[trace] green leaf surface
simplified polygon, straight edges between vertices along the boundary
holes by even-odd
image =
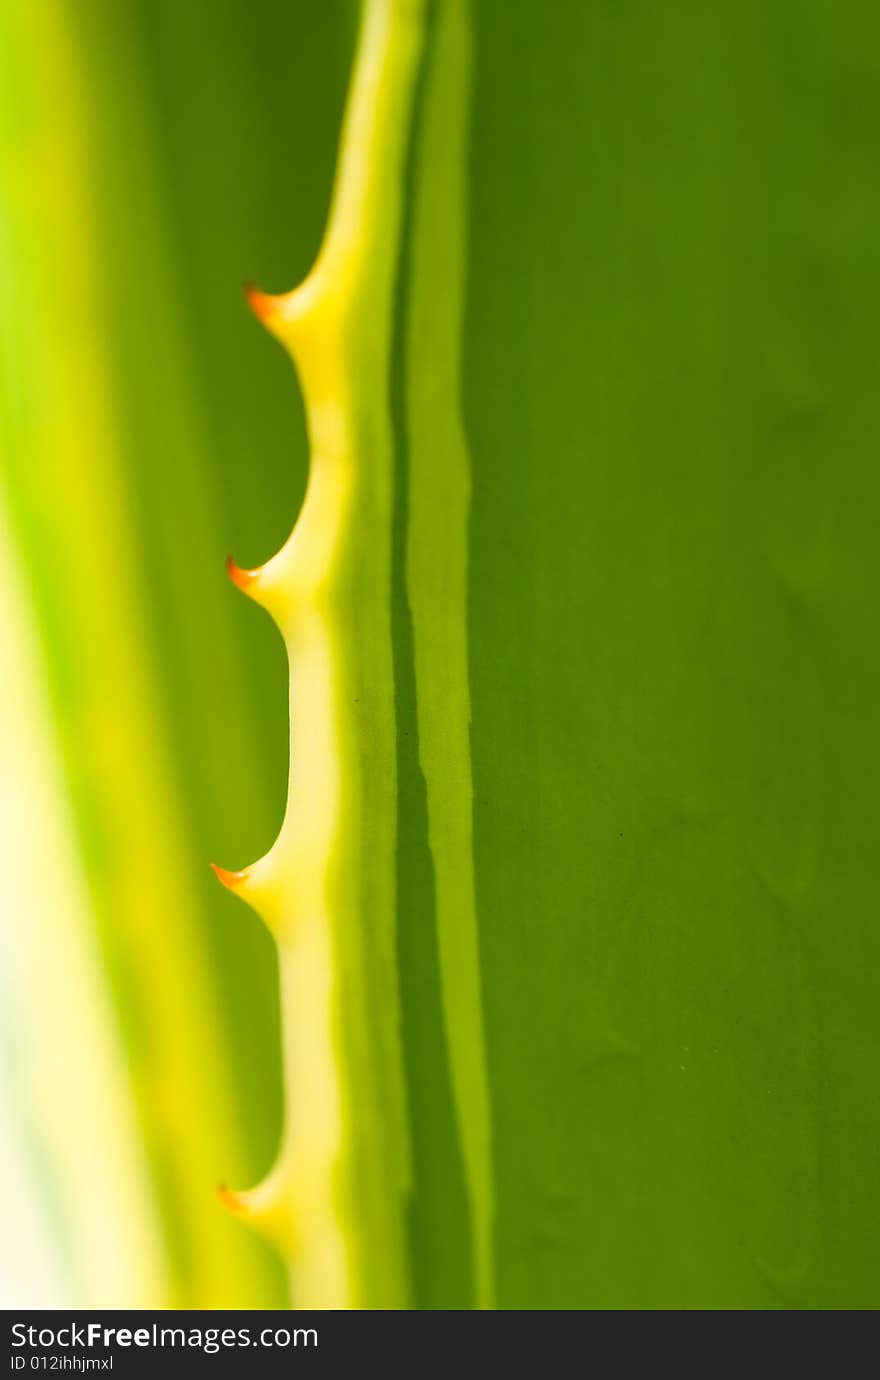
[[[346,634],[365,695],[391,702],[384,651],[365,634],[391,620],[395,707],[378,712],[379,738],[353,744],[378,803],[396,779],[396,908],[372,933],[395,934],[411,1169],[403,1289],[416,1309],[874,1309],[880,1304],[878,811],[880,666],[876,321],[880,307],[880,17],[858,0],[648,4],[640,0],[432,0],[406,144],[390,358],[368,353],[359,423],[394,475],[390,609],[361,592],[365,614]],[[175,1201],[172,1168],[185,1145],[209,1196],[219,1175],[245,1187],[268,1171],[284,1122],[277,961],[268,934],[210,878],[209,858],[237,868],[268,852],[283,817],[288,765],[287,664],[278,633],[224,582],[224,557],[255,566],[283,546],[304,496],[308,462],[304,405],[287,360],[245,312],[242,283],[288,290],[310,270],[325,225],[360,7],[351,0],[81,0],[64,10],[75,76],[69,91],[8,0],[4,31],[26,35],[32,60],[4,58],[2,243],[5,483],[79,837],[77,907],[90,894],[179,1298],[271,1307],[287,1300],[277,1260],[236,1226],[214,1238],[204,1204]],[[128,911],[107,903],[115,879],[156,846],[188,880],[181,942],[205,999],[199,1019],[181,1016],[180,1068],[209,1067],[218,1130],[161,1123],[139,1033],[170,1007],[160,945],[133,962]],[[369,1069],[395,1035],[393,977],[346,1019],[374,1013],[347,1070]],[[360,569],[386,560],[357,529]],[[49,32],[59,25],[56,0],[37,0]],[[375,1222],[383,1175],[368,1169]],[[67,157],[71,129],[83,146],[82,168]],[[162,790],[134,789],[152,768]]]
[[[501,1308],[869,1308],[878,1305],[878,1027],[874,769],[880,640],[872,612],[878,584],[875,366],[872,360],[880,205],[876,184],[878,24],[861,5],[556,5],[542,11],[486,1],[476,6],[477,65],[465,382],[473,477],[470,608],[476,868],[494,1128]]]

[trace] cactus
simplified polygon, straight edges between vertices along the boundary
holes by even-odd
[[[377,0],[366,7],[329,228],[315,267],[300,288],[278,299],[251,291],[252,307],[293,355],[304,389],[312,457],[308,490],[299,522],[281,552],[258,570],[229,569],[234,582],[270,612],[284,636],[291,667],[291,773],[285,824],[269,854],[243,872],[215,868],[220,879],[257,909],[278,941],[282,989],[287,1107],[283,1145],[272,1175],[259,1189],[231,1199],[241,1212],[260,1224],[292,1260],[293,1295],[304,1307],[403,1307],[407,1288],[402,1214],[409,1155],[400,1046],[394,931],[395,755],[390,607],[392,443],[387,388],[402,181],[423,21],[419,0]]]
[[[285,639],[291,670],[291,772],[285,825],[268,855],[242,872],[214,866],[220,880],[259,911],[279,944],[287,1074],[287,1127],[279,1159],[267,1182],[251,1192],[223,1195],[292,1258],[293,1297],[315,1307],[401,1307],[407,1295],[403,1214],[408,1155],[394,933],[395,768],[393,675],[390,631],[393,462],[389,395],[396,283],[410,124],[418,125],[413,232],[410,380],[410,524],[406,579],[414,627],[420,741],[436,873],[444,1005],[472,1215],[477,1295],[484,1308],[491,1300],[491,1182],[471,849],[465,591],[468,469],[457,395],[468,83],[466,6],[454,0],[433,23],[420,118],[414,99],[428,17],[417,0],[370,0],[366,5],[328,232],[314,268],[300,288],[275,299],[251,289],[252,308],[292,355],[303,385],[312,453],[310,482],[302,512],[282,552],[257,570],[228,569],[235,584],[270,612]]]
[[[25,583],[16,562],[4,503],[0,503],[0,640],[4,649],[4,691],[0,708],[0,752],[3,762],[0,855],[5,882],[4,913],[13,918],[0,935],[2,953],[0,1066],[4,1070],[0,1146],[6,1204],[0,1292],[6,1307],[71,1307],[84,1300],[103,1307],[163,1307],[174,1295],[121,1040],[106,986],[64,785],[56,757],[52,718]],[[125,1222],[125,1245],[120,1242],[119,1223]]]
[[[493,1307],[493,1220],[490,1114],[474,880],[467,594],[470,468],[460,393],[466,278],[466,244],[468,228],[468,166],[472,57],[469,0],[447,0],[435,17],[426,67],[413,195],[405,367],[407,478],[406,590],[412,621],[419,757],[426,784],[429,843],[432,857],[444,1022],[469,1210],[475,1299],[479,1308]]]
[[[78,843],[70,932],[59,932],[43,991],[57,990],[56,965],[69,953],[68,982],[89,982],[90,964],[97,964],[114,1000],[80,1021],[81,987],[67,1019],[63,1002],[43,1000],[33,964],[25,1009],[39,1012],[40,1040],[21,1036],[40,1059],[39,1075],[23,1062],[22,1081],[38,1085],[42,1138],[62,1152],[57,1209],[89,1302],[105,1306],[111,1296],[129,1305],[216,1306],[220,1301],[274,1301],[264,1250],[217,1210],[212,1179],[242,1158],[214,982],[144,626],[143,590],[122,468],[100,294],[85,110],[69,17],[55,0],[3,10],[4,59],[18,78],[4,83],[2,229],[6,280],[0,330],[3,393],[0,417],[4,485],[14,535],[27,572],[27,598],[37,610],[62,778],[66,781]],[[94,1243],[109,1206],[93,1202],[98,1175],[132,1114],[127,1098],[136,1110],[139,1151],[123,1154],[106,1184],[109,1204],[118,1203],[127,1176],[149,1172],[144,1204],[129,1211],[131,1261],[108,1232],[97,1247]],[[85,1031],[77,1048],[83,1068],[91,1067],[96,1123],[106,1128],[105,1152],[91,1156],[72,1096],[66,1041]],[[126,1085],[116,1090],[106,1049],[127,1052]],[[77,949],[78,903],[85,896],[94,924]],[[61,137],[43,95],[50,89],[64,114]],[[48,855],[50,877],[68,865]],[[27,915],[9,912],[10,922],[27,927]],[[105,1285],[108,1273],[117,1277],[113,1295]],[[102,1032],[99,1017],[103,1008],[111,1025]],[[49,940],[31,937],[35,954]],[[151,1246],[144,1219],[159,1237]]]
[[[641,6],[397,0],[318,6],[311,0],[83,0],[4,7],[3,162],[3,472],[24,591],[6,581],[0,616],[17,643],[35,609],[53,715],[4,713],[10,762],[39,742],[74,805],[66,830],[22,811],[5,833],[15,912],[36,922],[11,945],[29,958],[19,1012],[33,1024],[42,974],[76,973],[71,1029],[112,1136],[98,1146],[64,1132],[69,1102],[52,1089],[83,1077],[55,1018],[40,1025],[42,1145],[89,1304],[113,1298],[243,1306],[282,1303],[282,1256],[298,1306],[459,1309],[853,1309],[877,1304],[876,706],[878,694],[874,328],[877,313],[874,71],[878,19],[855,2]],[[328,228],[315,268],[293,294],[250,294],[265,333],[241,309],[238,280],[297,281],[318,248],[359,12],[363,22]],[[288,362],[300,372],[313,460],[295,534],[264,567],[229,572],[272,616],[284,637],[223,582],[222,555],[277,551],[299,500],[307,450]],[[105,1255],[113,1204],[129,1215],[142,1260]],[[218,887],[204,863],[266,856]],[[24,700],[38,676],[31,653],[9,661]],[[26,879],[51,871],[52,918]]]

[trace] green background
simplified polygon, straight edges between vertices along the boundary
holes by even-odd
[[[880,20],[859,0],[647,4],[637,0],[473,0],[474,60],[462,393],[472,472],[468,602],[476,881],[493,1138],[499,1309],[871,1309],[880,1305],[878,811],[880,667],[877,321],[880,310]],[[100,285],[148,641],[222,1015],[222,1039],[245,1141],[242,1182],[268,1170],[281,1121],[274,950],[258,921],[212,882],[208,859],[240,867],[266,852],[282,819],[287,775],[286,662],[276,629],[224,581],[224,556],[257,565],[284,542],[303,492],[307,458],[300,392],[287,359],[245,310],[242,284],[285,290],[308,271],[324,225],[357,17],[354,4],[269,0],[79,0],[72,16],[92,153]],[[412,638],[402,572],[407,487],[399,465],[394,621],[400,786],[399,951],[416,1176],[410,1215],[416,1307],[470,1307],[470,1233],[442,1017],[424,784],[419,767]],[[45,552],[22,546],[47,630]],[[392,398],[398,435],[404,427],[406,374],[396,374]],[[407,330],[406,247],[398,308],[401,350]],[[61,701],[64,652],[49,658]],[[271,1272],[266,1302],[284,1298]]]

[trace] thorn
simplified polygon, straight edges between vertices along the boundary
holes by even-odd
[[[216,1195],[221,1205],[228,1211],[236,1215],[243,1215],[247,1209],[247,1205],[242,1197],[221,1181],[216,1187]]]
[[[245,869],[238,871],[230,871],[211,861],[210,865],[221,884],[234,893],[238,892],[243,884],[247,881],[250,875],[250,869]]]
[[[233,584],[245,593],[249,593],[252,585],[259,579],[259,569],[254,570],[241,568],[236,564],[231,556],[226,557],[226,571]]]
[[[220,1205],[232,1215],[242,1220],[285,1255],[291,1255],[295,1248],[295,1234],[292,1229],[290,1209],[283,1195],[279,1194],[279,1182],[271,1178],[253,1189],[238,1192],[230,1188],[223,1182],[216,1184],[216,1196]]]
[[[265,293],[251,283],[247,283],[244,290],[246,299],[255,316],[266,325],[278,313],[280,305],[284,300],[284,296]]]
[[[260,917],[271,933],[278,934],[280,927],[280,908],[282,892],[277,875],[277,865],[269,850],[268,854],[250,866],[238,871],[229,870],[213,862],[210,866],[221,884],[234,895],[249,905]]]
[[[227,575],[235,587],[268,612],[284,635],[287,620],[298,592],[291,570],[291,559],[287,542],[276,555],[254,569],[241,569],[231,557],[227,557],[226,564]]]
[[[246,299],[255,316],[282,345],[300,369],[314,351],[314,340],[310,345],[309,340],[314,334],[315,316],[323,293],[321,280],[313,273],[291,291],[279,294],[267,294],[249,283],[245,288]]]

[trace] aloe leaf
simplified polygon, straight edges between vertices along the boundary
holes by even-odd
[[[114,418],[101,314],[82,100],[66,17],[49,1],[26,11],[4,12],[8,61],[16,79],[6,87],[4,117],[4,289],[2,327],[2,468],[15,530],[41,624],[52,703],[100,940],[125,1035],[131,1080],[163,1225],[169,1299],[192,1303],[261,1296],[259,1254],[218,1210],[213,1187],[234,1153],[236,1131],[216,1003],[144,631],[144,613]],[[41,93],[52,88],[65,115],[62,141]],[[58,1097],[59,1136],[71,1107]]]
[[[76,917],[89,879],[155,1187],[141,1179],[106,1005],[91,1030],[126,1159],[108,1192],[149,1235],[157,1200],[163,1239],[122,1291],[167,1288],[175,1302],[263,1304],[283,1298],[268,1252],[212,1203],[213,1178],[253,1184],[281,1145],[263,1187],[222,1196],[268,1235],[289,1268],[295,1303],[328,1308],[681,1309],[874,1308],[878,1300],[875,712],[878,686],[874,336],[878,210],[874,189],[876,18],[857,3],[532,6],[518,0],[367,0],[363,6],[218,0],[207,9],[166,0],[83,0],[68,17],[76,41],[57,64],[61,6],[40,0],[25,13],[9,6],[3,228],[4,470],[15,539],[37,617],[82,858],[67,901]],[[295,359],[302,397],[278,348],[247,321],[237,294],[243,278],[304,286],[254,303]],[[52,1181],[73,1198],[91,1168],[48,1118]],[[263,861],[223,879],[258,906],[269,934],[209,882],[206,857]],[[232,573],[272,614],[284,638],[221,583],[227,548],[247,564],[282,546],[263,568]],[[138,1041],[152,1021],[164,1033],[161,1096]],[[68,118],[27,134],[37,92],[48,89]],[[108,1263],[85,1232],[80,1263],[100,1294]],[[334,154],[350,62],[354,77],[331,197]],[[46,1029],[53,1078],[64,1052]],[[39,713],[26,733],[47,746]]]
[[[389,391],[395,280],[407,139],[423,31],[423,5],[417,0],[371,0],[364,13],[327,233],[314,267],[302,285],[283,297],[251,293],[253,308],[289,350],[302,382],[311,448],[311,472],[303,508],[290,539],[276,556],[253,572],[229,566],[233,581],[270,612],[285,637],[291,664],[291,774],[285,822],[269,853],[242,873],[217,870],[221,880],[259,911],[279,941],[287,1085],[286,1132],[275,1168],[264,1185],[233,1202],[291,1256],[294,1298],[301,1307],[404,1307],[408,1291],[403,1232],[403,1197],[410,1173],[396,970],[394,868],[396,797],[391,602],[393,443]]]
[[[453,0],[436,11],[423,78],[422,110],[415,163],[405,302],[404,387],[406,406],[404,441],[409,461],[407,481],[406,584],[413,625],[413,656],[419,757],[426,783],[427,820],[434,879],[436,918],[446,1038],[467,1185],[474,1253],[473,1268],[479,1307],[490,1307],[493,1294],[493,1195],[478,933],[474,894],[467,611],[470,462],[462,423],[460,395],[468,214],[468,145],[471,73],[469,4]]]
[[[6,1203],[0,1293],[5,1308],[71,1307],[78,1301],[101,1307],[163,1307],[172,1295],[160,1227],[122,1044],[107,990],[63,775],[60,769],[36,630],[15,555],[4,504],[0,509],[0,640],[4,649],[4,691],[0,708],[0,754],[4,763],[0,804],[0,862],[6,881],[0,940],[2,971],[0,1042],[0,1154]]]
[[[477,5],[465,412],[472,462],[470,624],[476,877],[493,1122],[500,1308],[783,1309],[877,1306],[877,1240],[876,957],[872,714],[880,657],[872,607],[879,574],[869,515],[877,511],[873,366],[864,362],[875,306],[874,114],[852,115],[870,84],[877,25],[858,5],[630,7],[562,4],[536,24],[528,6]]]

